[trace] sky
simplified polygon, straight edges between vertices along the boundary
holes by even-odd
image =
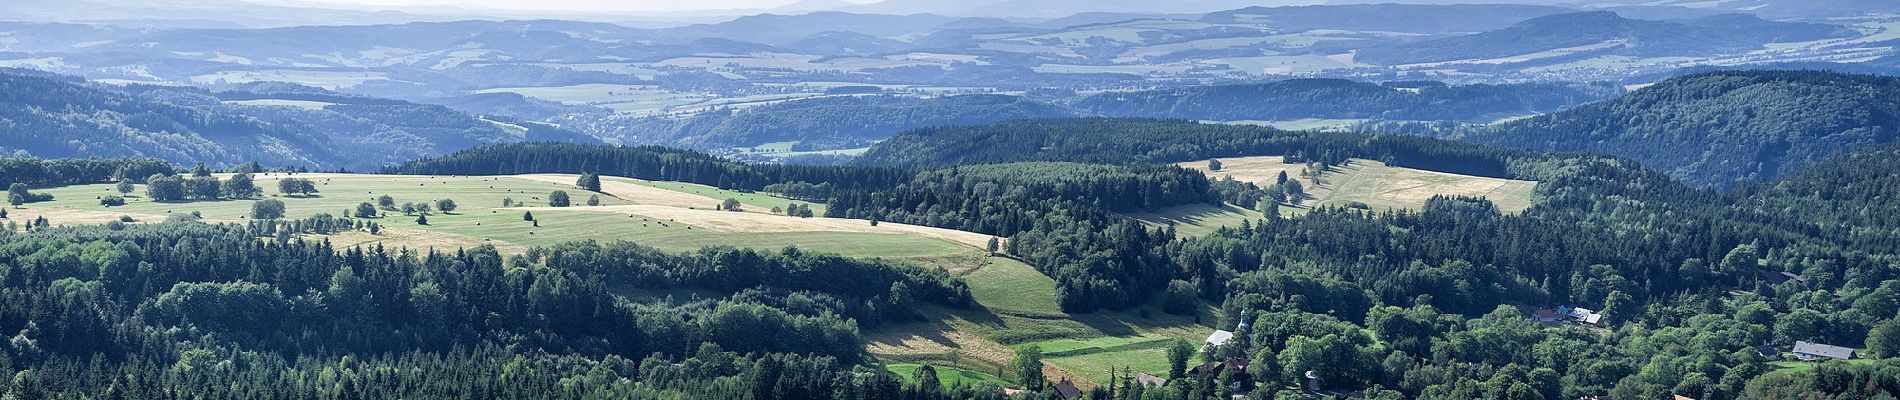
[[[503,10],[569,12],[691,11],[729,9],[760,9],[777,7],[793,3],[798,0],[298,0],[305,3],[386,7],[451,6],[466,8],[483,8]],[[267,4],[271,1],[256,1]]]

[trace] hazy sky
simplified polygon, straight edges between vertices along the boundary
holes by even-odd
[[[721,9],[768,8],[790,4],[798,0],[299,0],[303,2],[317,3],[395,7],[436,6],[455,6],[471,8],[485,8],[509,10],[559,11],[683,11]],[[256,1],[260,3],[271,3],[268,1]]]

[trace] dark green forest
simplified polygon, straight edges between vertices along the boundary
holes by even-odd
[[[826,97],[783,102],[738,110],[723,110],[697,114],[689,118],[650,118],[634,122],[623,128],[648,140],[665,139],[692,148],[746,147],[775,142],[797,141],[792,150],[817,150],[867,147],[873,142],[908,130],[922,127],[984,124],[1006,120],[1071,116],[1070,112],[1062,107],[1014,96],[996,95],[967,95],[927,98],[887,95]]]
[[[1900,141],[1900,78],[1815,71],[1730,71],[1702,73],[1670,79],[1621,97],[1560,112],[1493,126],[1460,130],[1457,135],[1465,141],[1546,151],[1606,154],[1633,159],[1695,186],[1726,188],[1750,181],[1765,181],[1800,170],[1816,161],[1862,147]]]

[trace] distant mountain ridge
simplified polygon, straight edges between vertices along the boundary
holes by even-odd
[[[1849,29],[1832,25],[1767,21],[1751,15],[1728,14],[1683,21],[1657,21],[1628,19],[1608,10],[1543,16],[1517,23],[1505,28],[1481,33],[1367,48],[1356,53],[1355,60],[1386,65],[1397,65],[1448,61],[1493,59],[1563,49],[1589,53],[1641,56],[1684,55],[1705,55],[1758,49],[1767,43],[1798,42],[1843,37],[1853,34]]]
[[[322,169],[372,169],[387,163],[440,154],[484,144],[529,141],[596,142],[591,138],[536,123],[492,120],[452,111],[445,107],[342,95],[302,93],[295,96],[260,96],[235,92],[234,97],[273,97],[304,101],[326,95],[320,100],[347,101],[313,109],[288,106],[228,104],[215,93],[200,89],[153,86],[109,87],[42,73],[0,73],[0,125],[0,154],[56,158],[144,156],[182,164],[201,162],[220,166],[248,162]]]
[[[1500,29],[1536,17],[1575,12],[1575,9],[1551,6],[1506,4],[1455,4],[1442,6],[1397,4],[1366,4],[1362,5],[1346,5],[1267,7],[1256,6],[1207,14],[1198,20],[1213,23],[1244,23],[1261,24],[1289,31],[1325,29],[1364,31],[1389,31],[1423,33],[1468,33]]]
[[[1606,88],[1591,89],[1580,86],[1548,84],[1472,85],[1449,86],[1429,85],[1413,89],[1402,89],[1373,83],[1336,79],[1294,79],[1269,83],[1207,86],[1134,92],[1109,92],[1088,97],[1076,102],[1075,107],[1090,114],[1119,117],[1180,118],[1215,121],[1318,119],[1361,119],[1489,122],[1500,118],[1548,112],[1609,97],[1615,92]]]
[[[776,142],[799,142],[798,149],[842,149],[868,146],[874,142],[910,129],[934,126],[983,124],[1006,120],[1061,117],[1073,115],[1070,111],[1059,106],[1008,95],[964,95],[927,98],[875,95],[818,98],[785,102],[743,109],[704,113],[685,119],[650,119],[634,124],[639,133],[650,136],[639,140],[645,143],[662,143],[691,148],[747,147]]]

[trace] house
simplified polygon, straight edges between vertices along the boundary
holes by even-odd
[[[1221,330],[1216,330],[1205,339],[1202,351],[1212,351],[1212,349],[1225,344],[1234,338],[1234,333],[1229,331]]]
[[[1189,376],[1200,377],[1217,377],[1223,371],[1225,364],[1223,363],[1210,361],[1194,366],[1187,371]]]
[[[1243,357],[1230,357],[1223,361],[1226,367],[1227,368],[1235,371],[1238,373],[1243,373],[1250,364],[1251,360]]]
[[[1136,378],[1136,380],[1139,385],[1151,387],[1162,387],[1166,385],[1167,381],[1161,378],[1145,373],[1140,373]]]
[[[1533,320],[1539,323],[1548,324],[1554,324],[1562,322],[1566,316],[1554,310],[1546,309],[1539,309],[1533,312],[1532,317]]]
[[[1797,341],[1791,352],[1797,359],[1805,361],[1812,361],[1824,358],[1828,358],[1844,360],[1852,359],[1854,355],[1854,349],[1824,344],[1801,341]]]
[[[1080,398],[1083,394],[1076,385],[1072,383],[1067,377],[1063,378],[1053,386],[1057,393],[1066,399],[1073,399]]]
[[[1680,395],[1671,395],[1673,396],[1672,400],[1698,400],[1696,398]]]

